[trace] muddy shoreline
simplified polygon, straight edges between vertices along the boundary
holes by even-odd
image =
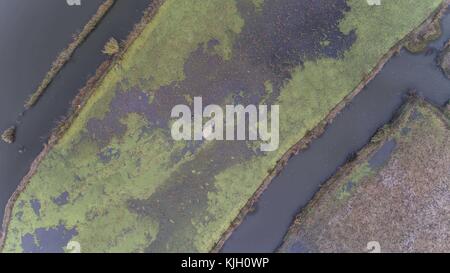
[[[83,88],[79,90],[78,94],[73,100],[66,116],[52,132],[47,143],[33,162],[26,176],[21,181],[19,185],[8,201],[5,210],[5,212],[2,224],[2,230],[0,230],[0,252],[2,252],[7,235],[7,231],[15,203],[19,197],[21,193],[25,190],[31,179],[36,172],[40,164],[53,146],[55,146],[60,138],[69,127],[72,122],[78,115],[85,104],[94,92],[97,86],[103,79],[106,74],[122,57],[127,51],[132,44],[144,29],[147,24],[151,21],[161,5],[164,3],[164,0],[154,0],[143,13],[143,15],[138,23],[134,25],[132,30],[128,35],[125,41],[121,44],[122,46],[121,51],[114,57],[103,62],[97,69],[94,76],[90,77]]]
[[[445,0],[438,9],[434,12],[418,27],[412,31],[401,40],[383,56],[372,71],[362,80],[360,84],[337,105],[334,108],[315,128],[310,131],[300,140],[293,146],[277,161],[277,165],[273,168],[272,172],[263,180],[262,184],[241,210],[237,217],[231,224],[229,228],[224,233],[221,238],[216,244],[211,251],[215,253],[220,252],[225,243],[239,225],[242,223],[246,216],[253,208],[263,193],[268,187],[274,178],[278,176],[287,164],[290,158],[298,154],[307,148],[311,142],[321,136],[325,131],[327,126],[332,123],[336,117],[352,100],[355,96],[359,94],[370,81],[383,69],[384,65],[404,47],[411,35],[424,26],[424,25],[432,23],[437,17],[440,22],[442,17],[448,9],[450,5],[450,0]]]

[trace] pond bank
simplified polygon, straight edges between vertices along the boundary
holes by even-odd
[[[436,63],[437,54],[442,48],[444,41],[450,37],[450,17],[447,13],[443,19],[443,33],[442,37],[430,45],[430,52],[414,55],[401,49],[402,43],[393,48],[378,65],[373,74],[362,83],[328,118],[309,135],[308,141],[302,140],[288,153],[284,157],[279,166],[265,182],[256,195],[251,199],[234,224],[216,247],[214,251],[233,252],[271,252],[277,249],[292,220],[309,201],[322,184],[343,164],[367,143],[378,129],[389,121],[403,102],[406,94],[412,89],[418,90],[419,94],[436,104],[441,106],[445,105],[450,98],[450,83],[443,75]],[[300,150],[298,155],[291,157]]]
[[[413,95],[404,105],[391,123],[381,128],[368,145],[359,151],[355,159],[341,168],[319,191],[295,220],[284,240],[280,252],[366,252],[373,251],[367,245],[372,241],[380,247],[377,251],[401,253],[410,252],[448,252],[450,248],[450,241],[446,239],[449,226],[448,216],[445,210],[450,204],[447,190],[450,185],[450,148],[447,144],[450,136],[450,121],[441,110]]]
[[[24,103],[49,69],[56,56],[73,40],[72,35],[84,26],[95,13],[103,0],[95,0],[84,3],[82,7],[70,7],[65,1],[55,0],[43,0],[39,1],[0,1],[0,36],[4,38],[0,44],[1,59],[0,64],[0,131],[3,132],[9,128],[14,127],[17,132],[14,143],[7,144],[0,140],[0,218],[2,218],[7,201],[39,152],[33,152],[34,147],[41,151],[45,133],[41,130],[25,130],[22,125],[29,120],[32,125],[44,127],[48,124],[54,127],[54,120],[59,117],[61,112],[57,113],[53,116],[48,116],[48,120],[42,121],[38,119],[39,115],[35,112],[29,116],[24,116]],[[42,113],[50,113],[53,106],[47,109],[40,108]],[[71,87],[67,85],[57,91],[64,92]]]

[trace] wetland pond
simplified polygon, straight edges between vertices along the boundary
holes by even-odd
[[[101,50],[110,36],[122,41],[141,17],[144,10],[152,0],[118,0],[97,28],[77,50],[72,58],[55,79],[37,105],[23,114],[23,104],[35,89],[57,55],[72,39],[72,35],[84,25],[95,12],[102,0],[83,1],[82,7],[68,7],[65,1],[55,0],[24,1],[0,0],[0,34],[4,40],[0,45],[1,52],[0,77],[2,88],[0,103],[0,129],[3,130],[13,125],[17,126],[17,140],[12,146],[0,142],[0,214],[1,220],[7,201],[29,169],[31,163],[41,151],[58,119],[66,114],[72,100],[97,68],[107,57],[101,54]],[[352,101],[327,128],[323,135],[311,143],[310,147],[291,159],[281,174],[275,178],[256,204],[254,211],[249,214],[224,245],[222,252],[274,252],[280,244],[294,217],[308,202],[323,183],[353,154],[365,146],[375,132],[390,120],[404,101],[406,95],[412,88],[432,103],[442,106],[450,99],[450,81],[444,77],[436,62],[439,51],[450,36],[450,15],[443,18],[444,34],[439,40],[432,43],[427,53],[415,55],[403,51],[389,61],[378,75]]]

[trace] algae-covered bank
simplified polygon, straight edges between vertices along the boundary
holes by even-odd
[[[382,128],[374,137],[369,145],[360,151],[356,160],[346,165],[332,178],[327,183],[297,218],[290,230],[280,251],[285,252],[450,252],[450,240],[448,236],[450,225],[450,217],[448,210],[450,203],[449,189],[450,185],[450,122],[448,114],[421,100],[413,98],[403,108],[399,117],[390,124]]]
[[[211,250],[286,151],[301,139],[327,116],[329,112],[358,86],[390,49],[434,12],[443,1],[437,0],[418,1],[410,0],[385,1],[379,6],[372,6],[361,0],[310,1],[294,0],[166,0],[152,20],[127,51],[105,76],[70,127],[45,156],[15,204],[10,218],[4,220],[8,225],[3,252],[64,251],[69,240],[79,242],[83,252],[186,252]],[[274,152],[262,152],[252,141],[174,141],[171,136],[171,109],[178,104],[192,105],[193,97],[202,97],[204,104],[278,104],[280,111],[280,147]]]

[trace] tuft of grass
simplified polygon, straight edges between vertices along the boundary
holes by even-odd
[[[405,47],[406,49],[412,53],[420,53],[424,51],[427,47],[429,43],[437,39],[441,36],[442,33],[440,24],[439,25],[439,22],[433,24],[428,27],[422,32],[415,33],[410,36],[408,42],[406,42]]]
[[[35,105],[56,76],[70,59],[75,51],[84,41],[89,35],[92,32],[114,4],[116,0],[105,0],[105,2],[99,7],[97,11],[84,27],[82,31],[77,35],[74,36],[74,40],[60,53],[56,59],[52,64],[50,69],[47,73],[42,81],[32,95],[28,99],[25,103],[24,108],[29,109]]]
[[[116,55],[120,50],[120,46],[118,41],[115,38],[111,37],[107,42],[105,45],[103,51],[102,49],[102,53],[103,53],[110,56]]]
[[[15,140],[16,130],[15,126],[13,126],[5,130],[1,136],[2,139],[5,143],[10,144],[14,143]]]

